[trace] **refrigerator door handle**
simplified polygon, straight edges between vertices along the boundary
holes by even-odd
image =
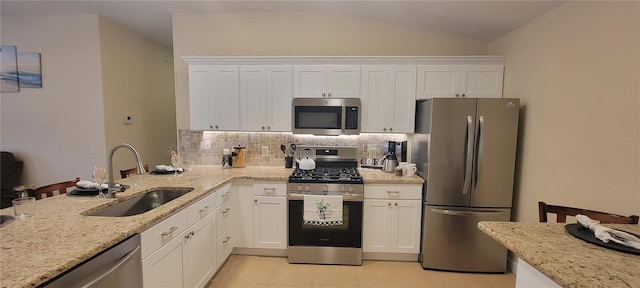
[[[466,154],[465,175],[463,189],[462,194],[468,194],[469,192],[470,184],[472,175],[473,153],[473,131],[474,133],[473,117],[469,115],[467,117],[467,133]]]
[[[464,211],[456,210],[445,209],[431,208],[431,210],[433,213],[449,215],[458,216],[480,215],[483,216],[493,215],[507,213],[504,211],[497,210],[495,211],[478,211],[468,210]]]
[[[483,134],[485,125],[484,116],[479,116],[479,122],[478,131],[477,138],[478,136],[477,155],[476,153],[477,160],[475,164],[474,174],[473,179],[474,182],[472,191],[476,190],[481,174],[480,168],[482,167],[483,158],[484,142],[483,143],[484,138]]]

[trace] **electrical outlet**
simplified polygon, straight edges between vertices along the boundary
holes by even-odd
[[[200,144],[200,150],[211,150],[211,140],[209,139],[204,139]]]
[[[91,154],[95,154],[97,153],[97,149],[95,144],[91,144],[90,147],[90,152]]]
[[[127,124],[132,124],[133,122],[132,116],[128,115],[124,117],[124,123]]]
[[[269,150],[268,146],[262,146],[262,157],[269,157]]]

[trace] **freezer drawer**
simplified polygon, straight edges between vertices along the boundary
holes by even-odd
[[[424,205],[424,212],[421,261],[423,268],[443,270],[473,272],[506,272],[507,249],[477,228],[477,223],[481,221],[510,221],[510,209],[468,208]]]

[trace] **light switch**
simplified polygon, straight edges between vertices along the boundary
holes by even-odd
[[[201,142],[200,146],[200,150],[211,150],[211,140],[209,139],[205,139]]]

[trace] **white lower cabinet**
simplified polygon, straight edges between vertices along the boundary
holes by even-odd
[[[365,195],[363,213],[363,252],[404,253],[410,253],[415,254],[419,253],[422,204],[421,196],[422,190],[420,185],[397,185],[367,184],[365,188]]]
[[[218,223],[218,211],[215,206],[218,197],[229,199],[229,194],[218,195],[218,192],[226,193],[229,189],[229,184],[180,211],[141,233],[142,247],[143,287],[205,287],[221,263],[225,260],[232,248],[217,249],[219,236],[217,232]],[[226,235],[231,235],[231,230],[228,226]],[[219,255],[226,255],[224,258]],[[224,214],[228,214],[230,210]]]
[[[254,196],[253,217],[253,224],[254,248],[262,248],[283,249],[287,248],[287,228],[286,224],[287,216],[287,201],[286,197],[261,196]]]
[[[218,268],[226,261],[235,246],[234,224],[237,213],[235,204],[235,200],[233,196],[233,191],[231,188],[231,184],[228,184],[216,191],[217,196],[216,205],[217,203],[216,212],[217,215],[216,220],[216,250],[217,264]]]

